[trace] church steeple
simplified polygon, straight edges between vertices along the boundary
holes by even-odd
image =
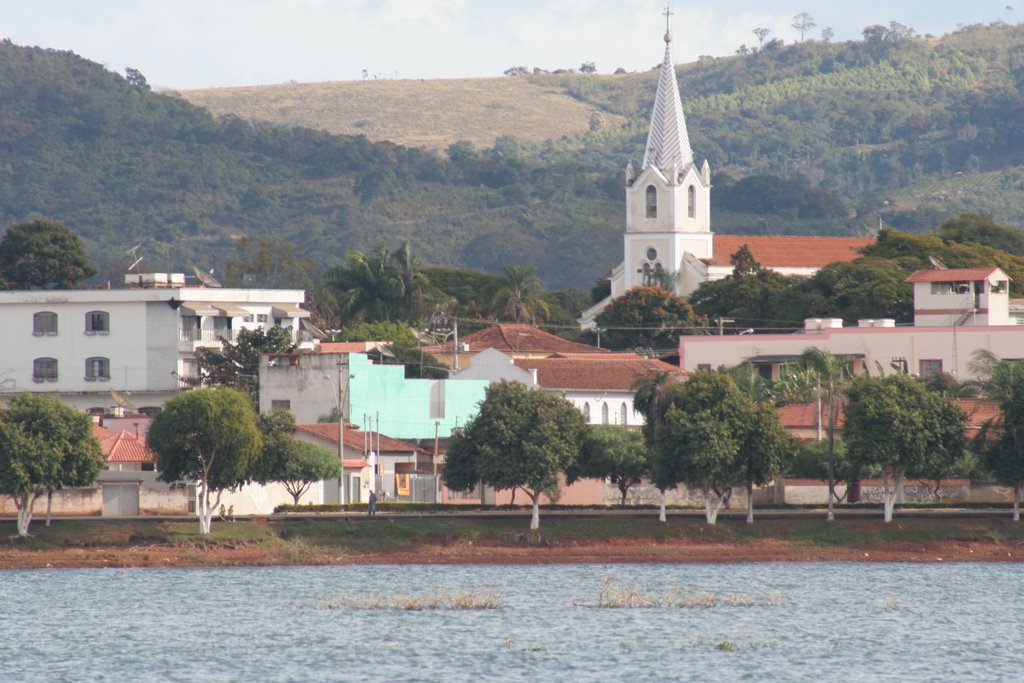
[[[665,52],[660,74],[645,154],[641,170],[653,165],[664,173],[675,167],[680,171],[684,171],[693,161],[671,50],[672,37],[668,24],[671,13],[666,7],[666,32],[664,38],[666,45]]]

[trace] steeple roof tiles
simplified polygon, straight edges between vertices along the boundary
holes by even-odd
[[[659,78],[645,154],[641,169],[653,166],[665,172],[675,167],[682,171],[693,163],[693,159],[671,51],[671,35],[667,32],[665,36],[666,48]]]

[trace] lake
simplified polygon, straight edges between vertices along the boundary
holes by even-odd
[[[269,681],[654,681],[677,680],[742,681],[991,681],[1024,679],[1023,617],[1024,587],[1019,564],[819,564],[449,566],[293,567],[210,569],[107,569],[2,571],[0,580],[0,680]],[[396,609],[388,607],[401,592],[417,599],[497,596],[494,609]],[[614,599],[653,606],[615,609],[597,605]]]

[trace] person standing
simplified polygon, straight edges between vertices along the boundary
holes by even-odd
[[[376,516],[377,497],[375,491],[371,491],[369,494],[368,503],[368,516]]]

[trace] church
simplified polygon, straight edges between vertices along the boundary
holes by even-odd
[[[858,250],[873,243],[874,239],[800,236],[776,236],[714,235],[711,230],[711,168],[706,159],[699,166],[693,159],[671,51],[672,37],[668,27],[664,36],[665,48],[643,161],[638,173],[630,162],[626,169],[626,224],[623,261],[610,274],[611,295],[583,312],[579,320],[582,330],[593,329],[595,317],[613,300],[634,287],[671,282],[676,295],[688,296],[705,281],[721,279],[732,273],[731,255],[745,244],[760,264],[786,275],[810,275],[827,264],[857,259]]]

